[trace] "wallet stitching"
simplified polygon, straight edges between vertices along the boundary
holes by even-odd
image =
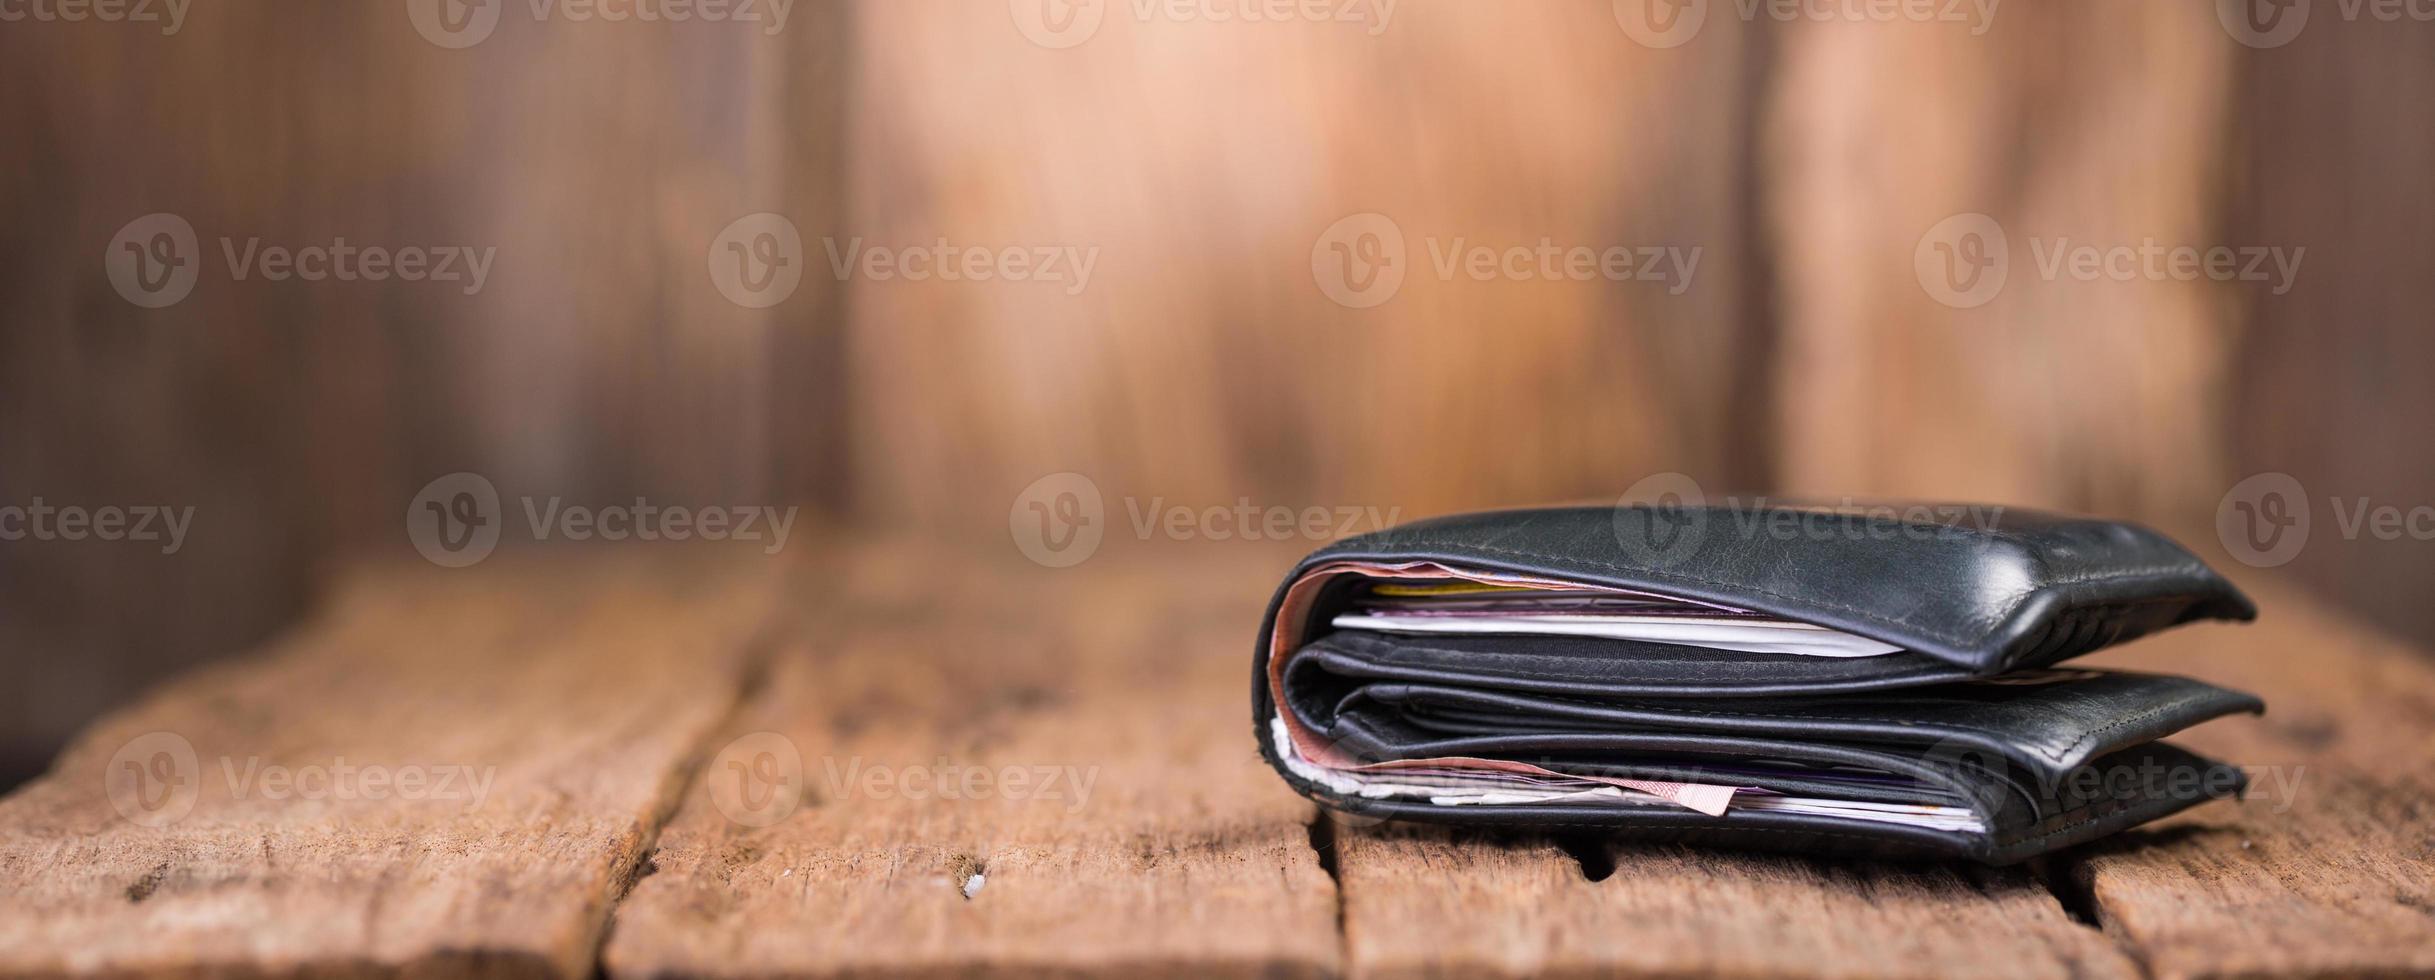
[[[2115,730],[2211,700],[2217,695],[2211,690],[2190,691],[2170,702],[2151,706],[2145,710],[2117,720],[2086,734],[2053,760],[2060,766],[2066,757],[2076,754],[2089,745]]]
[[[1822,599],[1796,597],[1758,586],[1720,580],[1690,572],[1653,569],[1586,558],[1553,555],[1534,551],[1430,537],[1420,537],[1397,543],[1399,547],[1428,546],[1467,549],[1526,558],[1549,563],[1582,565],[1643,576],[1664,575],[1725,589],[1838,611],[1875,624],[1901,630],[1916,630],[1948,643],[1961,644],[1973,638],[1891,619],[1873,611]],[[1992,617],[1972,617],[1974,621],[1987,627],[2011,617],[2031,596],[2048,589],[2090,582],[2120,583],[2138,579],[2204,571],[2204,564],[2192,562],[2121,569],[2103,569],[2055,578],[2016,593],[2001,612]]]

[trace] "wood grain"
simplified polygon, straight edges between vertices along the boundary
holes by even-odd
[[[2396,432],[2435,415],[2435,385],[2426,384],[2420,366],[2435,362],[2435,330],[2427,329],[2427,311],[2435,305],[2435,248],[2435,186],[2424,178],[2435,165],[2435,77],[2435,20],[2336,17],[2318,19],[2280,48],[2241,51],[2232,152],[2238,167],[2226,198],[2225,235],[2232,242],[2306,250],[2303,271],[2280,296],[2265,284],[2243,284],[2238,382],[2226,421],[2238,465],[2233,476],[2279,471],[2300,477],[2316,500],[2366,497],[2405,508],[2426,504],[2435,481],[2435,453],[2419,452]],[[2319,588],[2323,599],[2435,646],[2435,603],[2426,602],[2424,584],[2435,570],[2435,550],[2418,542],[2323,537],[2284,569]]]
[[[1892,864],[1614,843],[1591,837],[1560,842],[1541,835],[1502,836],[1407,826],[1348,827],[1338,819],[1348,964],[1356,975],[1379,977],[1448,976],[1728,975],[1733,976],[2135,976],[2136,968],[2109,939],[2072,921],[2063,906],[2026,871],[1947,864]]]
[[[202,4],[178,32],[29,22],[0,36],[0,155],[0,181],[21,207],[0,252],[0,501],[85,506],[160,504],[195,508],[191,537],[174,556],[134,543],[25,542],[0,550],[0,640],[45,655],[10,659],[24,683],[0,685],[0,781],[15,745],[40,745],[45,759],[78,727],[172,669],[253,646],[311,606],[328,570],[367,556],[412,558],[398,518],[424,483],[459,470],[484,473],[504,492],[595,505],[649,495],[659,506],[836,501],[842,422],[837,281],[808,275],[786,304],[750,311],[724,299],[706,273],[713,236],[741,215],[774,210],[813,230],[829,224],[845,188],[834,160],[847,88],[837,83],[851,10],[840,3],[802,3],[774,36],[753,25],[536,18],[518,7],[479,45],[447,51],[418,36],[403,2],[304,5]],[[291,248],[467,246],[495,258],[479,292],[464,283],[236,278],[224,263],[221,239]],[[121,225],[155,211],[181,214],[196,229],[204,268],[192,295],[167,309],[139,309],[112,291],[101,259]]]
[[[2039,253],[2066,246],[2214,245],[2235,45],[2205,4],[2070,3],[2004,4],[1982,35],[1965,23],[1802,20],[1786,25],[1773,71],[1762,147],[1766,214],[1779,284],[1780,487],[1790,493],[1982,500],[2136,516],[2176,530],[2202,529],[2224,489],[2233,289],[2217,282],[2044,278]],[[1915,261],[1929,235],[1951,216],[1976,213],[1997,220],[2009,245],[2006,276],[1983,305],[1957,309],[1930,292]]]
[[[194,675],[96,725],[39,781],[0,801],[0,972],[149,974],[346,973],[586,975],[607,913],[679,792],[689,761],[736,703],[752,637],[770,611],[760,563],[670,559],[652,562],[506,561],[469,570],[399,569],[355,580],[325,617],[258,657]],[[193,755],[151,768],[164,737],[182,739]],[[174,785],[192,786],[190,811],[176,796],[112,796]],[[163,781],[130,781],[121,767],[131,761]]]
[[[976,17],[959,0],[891,0],[863,5],[857,27],[859,105],[848,135],[856,201],[839,233],[874,245],[1069,246],[1096,250],[1098,264],[1088,284],[854,280],[851,312],[855,513],[880,524],[993,529],[1005,502],[1045,474],[1080,471],[1111,493],[1190,504],[1370,505],[1415,517],[1455,509],[1617,494],[1651,472],[1683,471],[1722,485],[1762,485],[1767,396],[1753,351],[1763,349],[1746,175],[1755,53],[1730,19],[1718,16],[1693,47],[1650,53],[1629,41],[1605,0],[1485,5],[1456,0],[1405,0],[1383,26],[1289,17],[1220,20],[1232,4],[1111,4],[1088,40],[1055,50],[1032,43],[1003,15]],[[1702,251],[1685,291],[1645,282],[1441,275],[1434,255],[1475,247],[1532,249],[1669,245]],[[1338,306],[1314,280],[1313,252],[1338,220],[1367,212],[1391,219],[1406,245],[1405,279],[1373,308]]]
[[[2070,883],[2084,894],[2108,931],[2122,937],[2156,976],[2349,975],[2435,972],[2435,770],[2435,673],[2415,651],[2331,612],[2292,589],[2251,586],[2264,614],[2252,628],[2178,630],[2099,657],[2094,662],[2187,674],[2262,694],[2270,705],[2266,718],[2216,721],[2175,738],[2176,743],[2250,768],[2251,797],[2237,805],[2212,805],[2093,846],[2069,860]]]
[[[1268,975],[2222,976],[2426,972],[2435,840],[2435,673],[2409,651],[2283,588],[2255,585],[2263,622],[2182,628],[2094,657],[2092,664],[2181,672],[2265,694],[2270,715],[2213,721],[2174,740],[2255,769],[2250,801],[2215,805],[2023,868],[1884,863],[1389,825],[1315,817],[1256,757],[1243,715],[1250,623],[1299,544],[1133,543],[1055,571],[1024,562],[1015,548],[851,537],[825,540],[795,566],[664,549],[567,561],[504,554],[469,572],[404,567],[358,574],[323,617],[257,658],[191,676],[96,727],[38,783],[0,802],[0,973],[130,974],[382,973],[657,976],[949,975],[962,973]],[[474,767],[496,773],[479,799],[280,798],[227,768],[335,766]],[[110,787],[129,743],[173,731],[195,748],[193,810],[156,828]]]
[[[781,654],[769,684],[730,733],[740,741],[714,758],[652,857],[655,868],[620,907],[605,961],[612,974],[644,976],[964,975],[975,970],[1058,974],[1323,975],[1337,966],[1334,891],[1307,839],[1314,810],[1266,770],[1247,738],[1245,648],[1280,557],[1255,549],[1202,548],[1165,563],[1101,559],[1067,570],[943,558],[912,548],[859,548],[831,559],[844,572],[801,598],[819,605]],[[802,768],[784,792],[800,806],[774,824],[745,806],[751,759],[775,740]],[[1023,786],[998,781],[1010,770],[1027,773]],[[992,773],[977,790],[965,774]]]

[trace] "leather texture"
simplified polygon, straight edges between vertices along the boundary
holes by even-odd
[[[2174,541],[2139,525],[2006,507],[1981,523],[1897,523],[1877,516],[1789,505],[1748,504],[1698,507],[1555,507],[1483,512],[1422,520],[1329,545],[1304,560],[1303,567],[1340,559],[1436,560],[1468,567],[1526,573],[1728,604],[1867,636],[1983,674],[2050,663],[2196,619],[2253,620],[2255,605],[2228,581]]]
[[[2078,654],[2193,619],[2252,619],[2255,607],[2219,575],[2167,538],[2135,525],[2006,509],[1996,526],[1888,526],[1882,518],[1794,507],[1779,516],[1744,508],[1678,509],[1574,507],[1502,511],[1434,519],[1336,543],[1307,557],[1279,591],[1260,634],[1253,707],[1262,751],[1297,790],[1339,810],[1388,818],[1518,827],[1618,829],[1638,838],[1895,857],[1957,857],[2005,864],[2108,834],[2244,788],[2240,771],[2155,741],[2208,718],[2265,709],[2259,698],[2180,677],[2048,667]],[[1407,635],[1330,628],[1345,591],[1321,595],[1300,622],[1277,623],[1287,592],[1307,571],[1337,562],[1414,562],[1587,583],[1715,602],[1840,629],[1904,647],[1902,652],[1860,659],[1732,652],[1623,640],[1535,636]],[[1672,806],[1555,803],[1447,805],[1359,798],[1295,776],[1271,738],[1270,639],[1283,637],[1282,710],[1331,749],[1361,762],[1456,757],[1504,760],[1597,776],[1735,785],[1790,796],[1969,807],[1983,829],[1956,831],[1737,807],[1715,817]]]

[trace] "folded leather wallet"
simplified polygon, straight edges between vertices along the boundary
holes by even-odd
[[[2259,698],[2180,677],[2055,667],[2068,658],[2194,619],[2254,619],[2253,603],[2172,540],[2138,525],[2006,508],[1860,508],[1738,503],[1718,507],[1588,506],[1499,511],[1431,519],[1332,544],[1303,559],[1273,598],[1258,639],[1253,704],[1262,753],[1296,790],[1336,810],[1373,817],[1514,827],[1610,829],[1645,839],[1893,857],[1962,857],[2001,865],[2106,835],[2245,788],[2240,771],[2156,741],[2209,718],[2264,709]]]

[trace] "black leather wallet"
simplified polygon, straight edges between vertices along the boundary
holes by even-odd
[[[1515,827],[1608,829],[1647,839],[1894,857],[1963,857],[2000,865],[2099,837],[2244,789],[2241,772],[2156,741],[2208,718],[2264,710],[2257,697],[2184,678],[2053,666],[2071,657],[2194,619],[2254,619],[2255,606],[2226,580],[2170,539],[2138,525],[2005,508],[1735,505],[1563,507],[1477,513],[1426,520],[1335,543],[1303,559],[1274,596],[1258,639],[1253,705],[1261,751],[1296,790],[1333,809],[1375,817]]]

